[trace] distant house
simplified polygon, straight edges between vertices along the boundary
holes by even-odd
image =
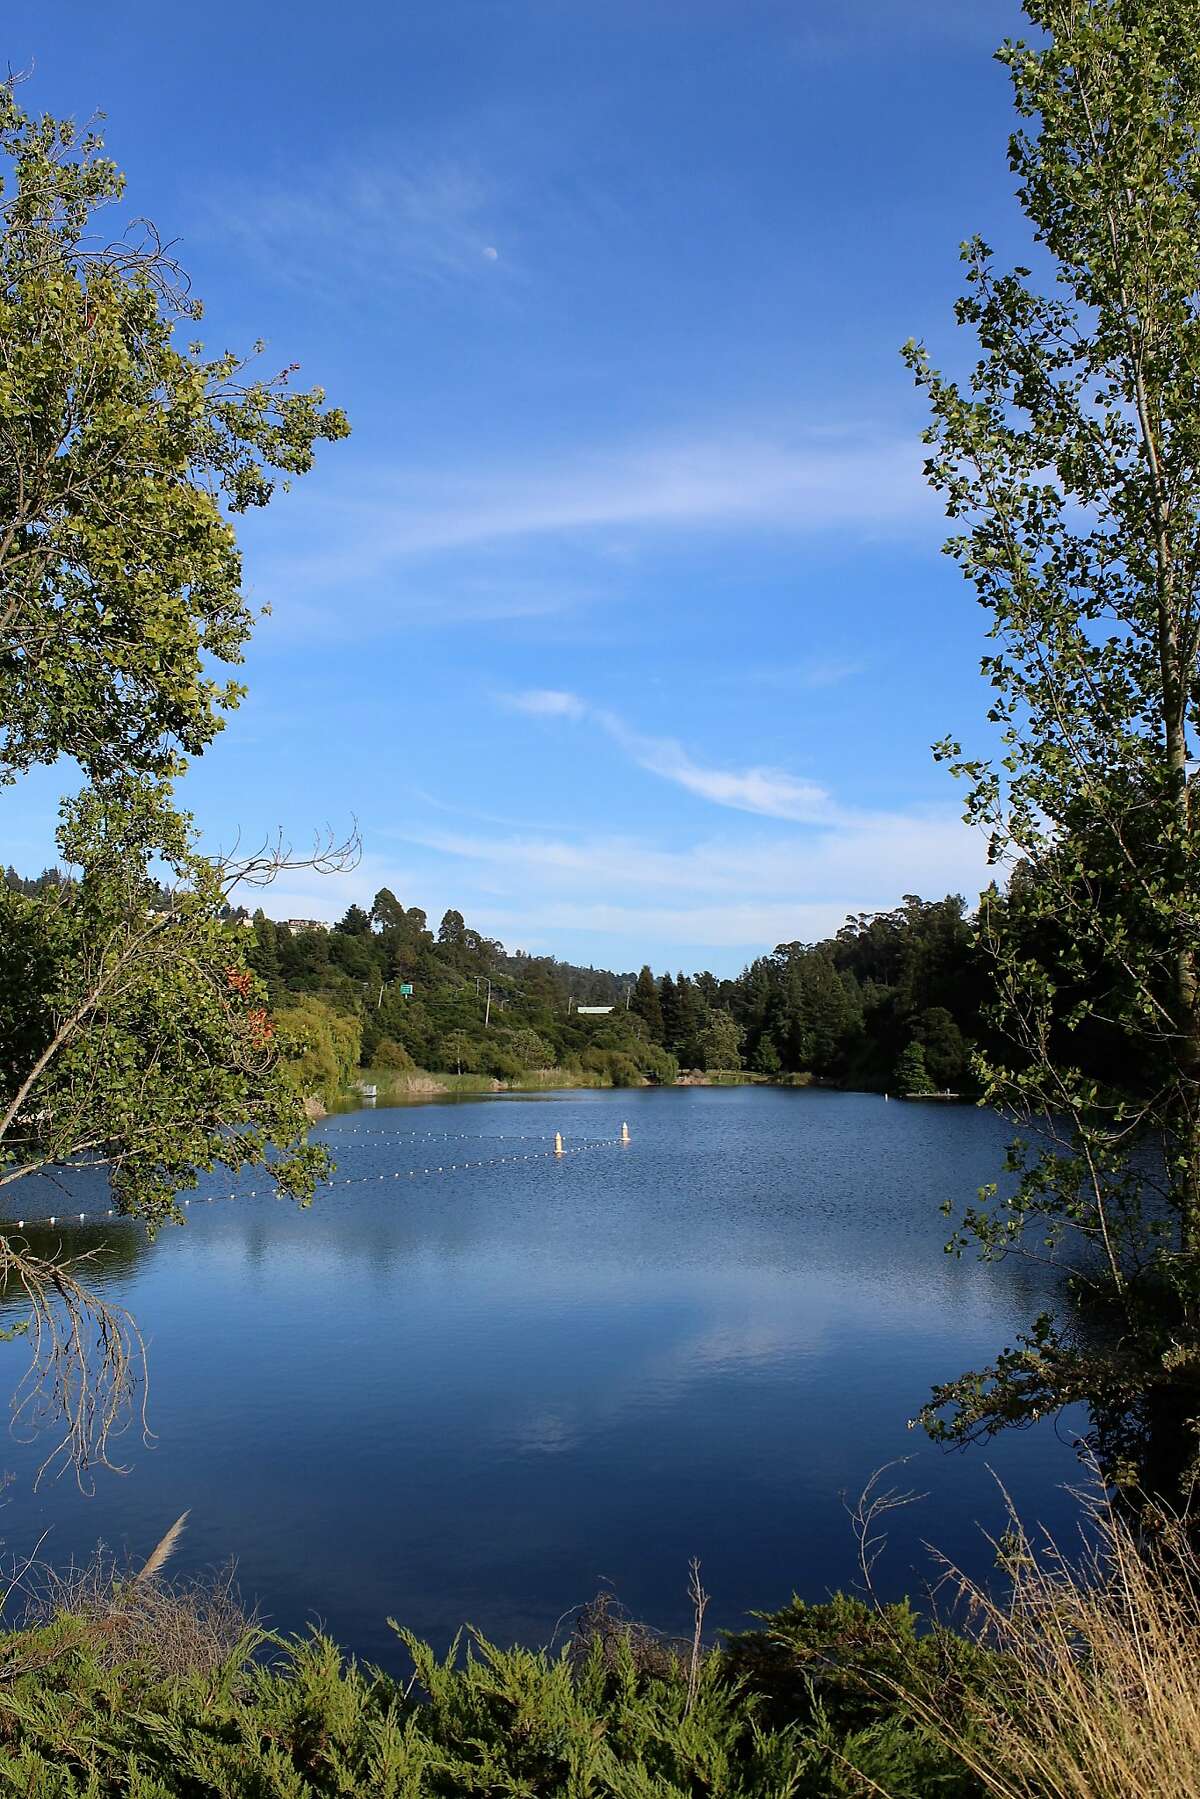
[[[616,1008],[612,1005],[580,1005],[575,1008],[579,1016],[601,1016],[610,1014]]]
[[[327,931],[330,927],[326,921],[316,919],[290,918],[281,921],[289,931],[295,933],[319,931]]]

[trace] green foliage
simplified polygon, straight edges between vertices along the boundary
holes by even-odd
[[[978,1651],[941,1633],[920,1636],[906,1607],[873,1614],[858,1602],[839,1599],[823,1607],[789,1607],[702,1659],[692,1682],[683,1655],[643,1653],[635,1635],[581,1640],[557,1655],[496,1647],[473,1632],[442,1660],[408,1632],[399,1632],[414,1672],[406,1682],[346,1660],[326,1638],[245,1640],[232,1652],[167,1675],[153,1640],[126,1657],[108,1635],[115,1621],[59,1615],[51,1624],[0,1638],[0,1786],[35,1799],[305,1799],[468,1799],[510,1795],[518,1799],[827,1799],[876,1791],[901,1799],[972,1799],[980,1790],[963,1768],[913,1717],[905,1694],[980,1680],[988,1664]]]
[[[1200,404],[1195,376],[1200,344],[1200,9],[1195,0],[1025,0],[1039,43],[1004,46],[1021,127],[1010,140],[1010,161],[1033,238],[1050,258],[1053,291],[1039,292],[1028,269],[999,270],[981,238],[963,246],[967,288],[956,317],[977,336],[981,354],[966,384],[941,376],[917,344],[905,353],[932,410],[927,471],[957,528],[948,546],[988,614],[995,651],[984,659],[1001,751],[993,761],[938,747],[968,783],[967,817],[989,831],[993,862],[1017,867],[1008,894],[988,895],[978,929],[994,992],[993,1045],[978,1066],[987,1097],[1054,1139],[1013,1153],[1009,1182],[966,1212],[955,1246],[974,1239],[991,1255],[1032,1243],[1067,1267],[1092,1313],[1086,1328],[1044,1320],[1017,1351],[938,1393],[927,1417],[937,1431],[970,1438],[1088,1396],[1106,1467],[1174,1485],[1185,1478],[1175,1452],[1200,1425],[1200,824],[1193,788],[1200,705]]]
[[[631,1011],[641,1019],[649,1039],[661,1043],[663,1039],[663,1013],[658,988],[651,970],[647,964],[639,973],[631,999]]]
[[[344,1090],[359,1063],[361,1051],[361,1032],[356,1020],[336,1011],[317,996],[306,996],[278,1010],[275,1016],[289,1082],[302,1097],[315,1096],[330,1104]]]
[[[531,1029],[523,1028],[512,1033],[506,1040],[506,1045],[520,1069],[538,1069],[552,1066],[555,1059],[555,1052],[545,1040]]]
[[[256,379],[232,353],[206,360],[199,345],[176,346],[175,333],[198,322],[202,311],[146,226],[108,246],[93,217],[122,194],[123,179],[94,134],[79,135],[71,122],[28,118],[7,86],[0,90],[0,155],[7,160],[0,234],[0,335],[6,349],[0,378],[0,571],[5,601],[0,626],[0,783],[36,763],[72,755],[89,776],[107,778],[123,770],[168,774],[177,752],[199,753],[220,727],[220,712],[238,702],[240,687],[212,678],[213,665],[240,663],[252,620],[241,593],[241,560],[228,517],[268,503],[278,478],[308,471],[316,442],[348,432],[342,413],[325,409],[321,391],[290,392],[289,374]]]
[[[156,1221],[175,1212],[175,1193],[195,1184],[197,1170],[265,1162],[281,1190],[306,1198],[326,1163],[322,1152],[304,1145],[304,1112],[286,1075],[263,989],[244,960],[244,932],[221,921],[224,897],[219,870],[194,850],[189,819],[173,810],[167,790],[143,777],[123,776],[100,782],[64,806],[59,846],[80,877],[33,895],[0,889],[0,1185],[42,1167],[84,1162],[108,1166],[115,1201],[122,1210]]]
[[[939,1078],[958,1091],[976,1091],[968,1066],[968,1043],[978,1037],[984,988],[960,896],[929,903],[909,894],[893,911],[852,916],[833,940],[818,944],[786,943],[752,963],[736,982],[714,984],[705,999],[727,1010],[744,1032],[745,1059],[751,1068],[763,1074],[806,1073],[845,1085],[882,1090],[892,1085],[896,1060],[914,1035],[926,1044]]]
[[[701,1036],[701,1044],[704,1060],[704,1067],[708,1070],[738,1070],[741,1065],[740,1047],[742,1038],[742,1031],[730,1013],[719,1009],[711,1011]]]
[[[913,1040],[906,1047],[897,1061],[894,1076],[894,1085],[897,1092],[903,1095],[921,1094],[933,1091],[933,1083],[929,1077],[924,1050],[920,1042]]]
[[[174,810],[171,779],[208,744],[242,691],[223,672],[240,661],[251,623],[232,518],[268,502],[278,481],[310,469],[316,442],[345,436],[346,422],[316,391],[291,393],[289,375],[256,379],[245,360],[174,342],[177,330],[200,319],[200,308],[147,224],[116,240],[96,227],[98,210],[121,197],[122,179],[95,135],[20,111],[11,81],[0,89],[0,590],[0,788],[37,765],[72,758],[90,784],[63,808],[58,838],[67,877],[0,886],[0,1186],[42,1169],[106,1167],[117,1207],[153,1225],[180,1214],[175,1196],[215,1166],[263,1165],[280,1191],[307,1201],[328,1161],[307,1139],[303,1105],[288,1077],[267,1000],[276,975],[267,928],[248,933],[233,923],[228,894],[239,877],[267,881],[278,862],[267,854],[236,865],[199,855],[189,817]],[[82,1282],[60,1252],[43,1259],[8,1232],[0,1233],[0,1284],[27,1300],[39,1351],[29,1377],[43,1417],[64,1423],[59,1452],[85,1469],[133,1404],[140,1358],[135,1324]]]
[[[810,1605],[797,1598],[777,1612],[760,1615],[760,1628],[730,1636],[726,1647],[725,1676],[739,1683],[765,1728],[798,1728],[829,1752],[826,1766],[831,1785],[810,1789],[819,1792],[868,1792],[867,1779],[894,1799],[942,1794],[948,1799],[971,1799],[983,1789],[944,1742],[923,1720],[932,1713],[966,1731],[963,1694],[972,1687],[993,1689],[1001,1669],[1001,1659],[942,1626],[925,1626],[907,1602],[878,1607],[840,1593],[827,1602]],[[844,1788],[836,1784],[842,1756],[853,1765]]]
[[[924,1062],[934,1087],[943,1091],[959,1091],[968,1077],[968,1050],[961,1030],[948,1009],[940,1006],[927,1008],[918,1015],[915,1023],[916,1039],[922,1049]]]
[[[438,1041],[432,1062],[436,1068],[452,1069],[457,1073],[478,1072],[482,1058],[480,1048],[464,1031],[452,1031]]]

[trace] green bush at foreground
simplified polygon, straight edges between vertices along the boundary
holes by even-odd
[[[603,1606],[560,1653],[501,1650],[473,1632],[442,1661],[408,1632],[399,1632],[414,1668],[407,1682],[348,1660],[322,1635],[285,1641],[242,1627],[237,1614],[195,1619],[195,1594],[129,1606],[118,1584],[108,1597],[0,1639],[0,1789],[32,1799],[308,1799],[353,1795],[384,1799],[485,1795],[516,1799],[672,1799],[702,1795],[755,1799],[884,1793],[900,1799],[936,1794],[958,1799],[984,1791],[900,1695],[914,1672],[942,1683],[981,1678],[990,1657],[940,1630],[918,1637],[914,1615],[901,1606],[878,1613],[851,1599],[806,1608],[798,1602],[698,1661],[638,1629],[614,1624]]]

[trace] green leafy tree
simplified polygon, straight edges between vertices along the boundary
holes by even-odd
[[[240,660],[253,622],[242,593],[241,557],[229,517],[268,503],[278,479],[309,470],[316,442],[346,435],[344,415],[325,408],[321,391],[291,392],[289,372],[257,379],[247,361],[230,354],[207,359],[200,345],[175,342],[199,322],[202,308],[146,226],[114,242],[93,227],[97,213],[121,197],[124,180],[94,134],[80,136],[71,122],[26,117],[9,88],[0,88],[0,156],[7,161],[0,240],[0,606],[0,779],[67,754],[95,777],[127,770],[168,774],[178,752],[201,752],[243,690],[213,675]]]
[[[271,1145],[284,1151],[270,1159],[270,1175],[283,1191],[307,1198],[326,1158],[301,1144],[305,1120],[284,1074],[263,987],[245,961],[245,932],[221,921],[226,886],[241,870],[222,869],[196,852],[188,819],[174,810],[167,790],[141,776],[119,776],[93,787],[65,806],[58,844],[78,878],[41,897],[0,890],[0,1094],[0,1187],[45,1168],[86,1163],[107,1168],[115,1202],[121,1210],[156,1222],[178,1214],[174,1194],[195,1185],[198,1170],[267,1162]]]
[[[506,1041],[506,1047],[514,1058],[518,1070],[546,1069],[554,1065],[555,1053],[549,1044],[536,1032],[527,1028],[515,1030]]]
[[[447,909],[440,922],[437,935],[437,944],[450,949],[457,949],[463,947],[466,936],[466,926],[462,913],[454,909]]]
[[[326,1162],[305,1140],[305,1117],[241,929],[230,923],[232,885],[269,881],[283,853],[221,863],[198,854],[188,818],[174,810],[170,778],[209,743],[243,690],[223,672],[240,661],[251,626],[233,520],[269,501],[278,482],[310,469],[316,443],[346,435],[345,417],[325,408],[321,391],[292,392],[290,371],[260,379],[246,358],[206,355],[193,336],[202,310],[149,226],[115,240],[96,228],[96,213],[121,197],[122,178],[94,135],[80,136],[70,123],[24,115],[9,84],[0,91],[0,787],[37,764],[72,757],[90,785],[64,808],[59,841],[72,878],[28,891],[0,888],[0,1185],[68,1165],[106,1167],[117,1207],[152,1224],[177,1215],[174,1196],[214,1166],[261,1165],[282,1192],[307,1200]],[[34,1388],[67,1419],[62,1450],[80,1466],[104,1456],[106,1439],[130,1397],[137,1329],[61,1258],[44,1261],[8,1232],[0,1234],[0,1288],[24,1292],[35,1324]]]
[[[344,1090],[359,1062],[361,1050],[361,1030],[358,1021],[339,1011],[317,996],[307,996],[276,1012],[275,1018],[284,1055],[286,1076],[303,1099],[317,1098],[331,1105]]]
[[[382,930],[395,930],[403,927],[406,917],[405,911],[390,889],[384,887],[375,894],[370,913],[370,923]]]
[[[438,1067],[452,1069],[459,1074],[477,1071],[480,1067],[482,1059],[482,1049],[480,1044],[464,1031],[457,1030],[446,1033],[439,1041],[436,1052]]]
[[[741,1066],[740,1048],[743,1032],[729,1012],[718,1009],[712,1011],[701,1036],[705,1070],[726,1071],[738,1071]]]
[[[988,613],[995,650],[984,661],[1002,748],[990,762],[941,745],[969,784],[968,816],[989,830],[996,866],[1020,862],[1020,882],[983,905],[979,935],[993,972],[1000,1048],[980,1063],[986,1095],[1035,1129],[1012,1153],[1013,1184],[967,1211],[957,1244],[975,1239],[990,1256],[1048,1242],[1088,1309],[1088,1329],[1046,1316],[989,1368],[939,1388],[926,1418],[942,1435],[977,1437],[1083,1399],[1091,1405],[1097,1445],[1110,1472],[1168,1491],[1194,1463],[1200,1410],[1200,826],[1193,774],[1200,710],[1200,16],[1196,0],[1025,0],[1040,42],[1003,47],[1021,121],[1009,148],[1021,203],[1056,285],[1040,292],[1028,269],[999,270],[982,239],[964,246],[967,289],[956,316],[977,335],[981,358],[965,384],[943,377],[916,344],[906,354],[932,409],[927,470],[957,528],[948,545]],[[1097,1033],[1117,1031],[1125,1051],[1100,1070],[1089,1059]]]

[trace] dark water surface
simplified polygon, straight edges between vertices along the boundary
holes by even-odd
[[[29,1235],[37,1247],[114,1244],[105,1290],[131,1307],[150,1341],[152,1449],[126,1437],[127,1476],[101,1473],[89,1499],[67,1478],[33,1495],[34,1451],[0,1437],[0,1463],[15,1475],[0,1522],[7,1555],[26,1551],[48,1527],[44,1553],[62,1561],[103,1541],[141,1556],[185,1507],[192,1516],[177,1565],[184,1572],[237,1557],[242,1587],[282,1629],[318,1618],[360,1655],[394,1662],[388,1613],[442,1644],[464,1619],[503,1640],[546,1641],[561,1613],[609,1581],[633,1612],[669,1629],[684,1622],[687,1558],[700,1555],[715,1625],[855,1579],[855,1544],[843,1504],[889,1459],[916,1454],[893,1478],[930,1496],[894,1520],[878,1580],[889,1595],[917,1591],[932,1572],[922,1538],[982,1574],[991,1560],[979,1530],[1003,1525],[993,1467],[1027,1516],[1069,1535],[1074,1457],[1049,1427],[976,1452],[948,1455],[905,1426],[933,1384],[987,1358],[1044,1304],[1033,1273],[1017,1264],[989,1268],[944,1257],[940,1201],[968,1197],[997,1171],[1006,1128],[990,1114],[821,1091],[698,1088],[521,1096],[349,1113],[322,1124],[345,1177],[387,1177],[324,1192],[307,1213],[264,1195],[191,1204],[189,1225],[154,1242],[125,1222]],[[18,1212],[70,1210],[65,1198],[23,1184]],[[558,1162],[540,1156],[557,1129],[569,1144],[606,1142]],[[449,1163],[502,1156],[539,1156],[449,1172]],[[80,1187],[76,1211],[100,1198]],[[199,1191],[228,1193],[228,1177]],[[614,1142],[627,1118],[632,1144]]]

